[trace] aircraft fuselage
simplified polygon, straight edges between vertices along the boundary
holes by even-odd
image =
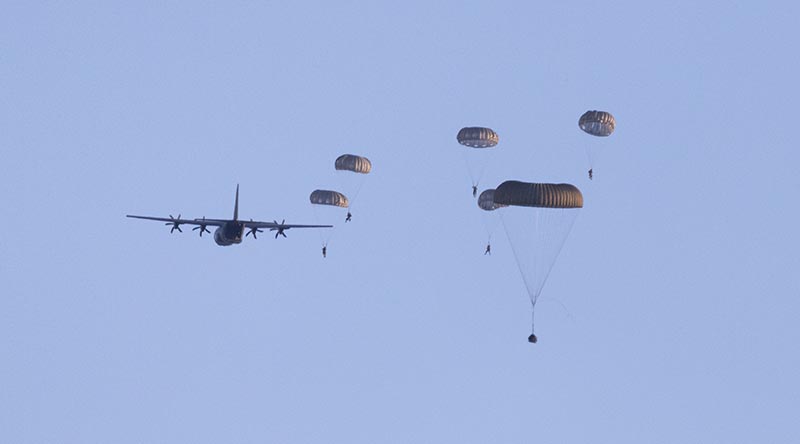
[[[243,223],[236,221],[228,221],[216,229],[214,233],[214,239],[217,245],[223,246],[227,246],[241,243],[245,227]]]

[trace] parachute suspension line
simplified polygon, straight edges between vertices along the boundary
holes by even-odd
[[[523,283],[529,295],[531,294],[531,287],[525,274],[522,263],[519,258],[518,246],[516,246],[511,236],[504,217],[501,213],[501,220],[503,224],[507,237],[511,246],[512,252],[523,280]],[[532,304],[535,305],[535,301],[531,300]]]
[[[564,312],[569,320],[574,321],[575,317],[574,316],[569,310],[565,304],[559,300],[555,298],[547,296],[542,297],[542,298],[544,302],[552,301],[558,304]]]
[[[466,150],[461,150],[462,154],[462,159],[463,159],[470,178],[470,182],[472,186],[478,186],[477,182],[473,173],[473,169],[470,163],[468,155]]]
[[[486,232],[488,239],[491,240],[492,236],[497,224],[497,216],[491,212],[483,212],[482,216],[482,220],[484,228]]]
[[[560,210],[548,212],[549,218],[543,225],[567,223],[562,236],[550,236],[545,239],[543,243],[547,245],[546,249],[553,252],[553,260],[549,262],[545,261],[541,266],[545,267],[543,282],[542,286],[546,283],[560,253],[572,228],[577,217],[577,210],[560,209]],[[550,300],[555,301],[566,313],[569,319],[573,319],[572,315],[563,302],[554,297],[544,296],[545,301]],[[535,304],[538,300],[541,296],[541,288],[536,297]],[[570,211],[575,214],[570,215]]]
[[[477,181],[480,182],[486,170],[489,170],[492,165],[492,162],[496,156],[490,151],[488,152],[482,152],[482,155],[488,156],[488,159],[481,163],[480,170],[478,176]]]
[[[544,257],[535,256],[534,266],[537,271],[537,274],[541,273],[540,281],[540,285],[532,299],[533,306],[537,303],[544,285],[547,281],[557,259],[574,224],[577,214],[576,210],[561,209],[557,210],[549,210],[545,215],[543,210],[536,219],[536,229],[539,234],[544,231],[540,225],[549,226],[563,226],[563,231],[559,235],[541,236],[541,247],[551,256],[549,261]],[[568,211],[572,211],[571,217]],[[542,219],[548,219],[543,222]]]
[[[349,200],[349,203],[348,210],[352,209],[354,203],[356,199],[360,193],[367,178],[367,174],[366,176],[359,181],[354,194]]]
[[[553,247],[552,260],[547,263],[542,264],[544,273],[542,281],[546,282],[555,264],[556,260],[559,255],[576,219],[577,213],[575,210],[571,210],[575,214],[566,222],[566,226],[562,236],[549,236],[544,241],[548,246],[548,250]],[[564,209],[550,212],[553,219],[558,219],[562,221],[570,210]],[[541,288],[536,295],[537,302],[541,291]],[[548,225],[552,225],[552,222],[548,221]],[[538,269],[540,264],[536,264]],[[552,242],[547,242],[548,239]]]
[[[323,234],[322,230],[314,230],[317,231],[320,239],[320,241],[323,247],[325,247],[327,242],[325,236],[325,234]],[[320,217],[319,212],[314,204],[313,206],[312,204],[312,209],[314,213],[314,219],[316,223],[320,223]]]
[[[483,175],[488,168],[491,161],[491,157],[490,159],[483,162],[482,163],[479,168],[478,174],[474,185],[477,186],[480,182],[482,178]]]
[[[535,308],[542,289],[545,281],[546,282],[547,277],[545,274],[544,278],[540,278],[541,282],[536,290],[535,294],[531,295],[531,333],[535,335]],[[534,230],[535,233],[540,233],[542,229],[542,218],[546,216],[545,212],[538,209],[534,211],[537,213],[535,217]],[[534,255],[533,260],[533,267],[535,270],[539,270],[541,265],[539,255]],[[554,258],[552,262],[554,262]]]
[[[543,211],[539,210],[534,211],[537,213],[535,217],[534,232],[539,233],[541,229],[541,219],[543,216]],[[533,309],[538,301],[539,295],[546,279],[545,277],[539,287],[536,291],[533,297],[532,302]],[[540,266],[539,255],[534,255],[534,270],[539,270]]]
[[[491,151],[487,149],[471,148],[467,149],[461,149],[462,156],[468,172],[472,186],[478,187],[485,172],[488,169],[493,158]]]
[[[595,162],[595,153],[593,152],[593,148],[592,148],[587,145],[585,148],[585,152],[587,157],[590,169],[593,169]]]
[[[314,230],[318,232],[322,246],[327,248],[327,245],[330,241],[333,236],[335,231],[338,224],[333,224],[332,228],[328,229]],[[311,204],[314,214],[315,221],[319,224],[323,224],[329,221],[322,220],[324,219],[320,213],[325,213],[316,205]],[[327,235],[323,233],[327,231]]]
[[[547,280],[560,253],[577,216],[577,209],[554,209],[540,208],[530,209],[510,208],[508,209],[499,209],[500,217],[510,244],[532,306],[532,328],[534,324],[534,316],[535,308],[544,285]],[[513,210],[533,211],[532,220],[523,218],[529,229],[521,231],[532,237],[524,238],[515,237],[515,231],[519,234],[519,226],[514,227],[514,222],[520,214],[510,214]],[[526,256],[526,247],[531,249]]]

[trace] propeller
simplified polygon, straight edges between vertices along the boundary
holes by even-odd
[[[283,226],[285,222],[285,218],[279,225],[274,219],[274,223],[279,226],[278,227],[270,228],[270,231],[276,231],[275,236],[276,240],[279,235],[281,235],[285,238],[287,237],[284,231],[289,228]]]
[[[201,238],[204,232],[209,233],[211,232],[207,229],[207,225],[203,224],[200,225],[192,229],[192,231],[199,230],[200,230],[199,234]],[[204,218],[203,216],[202,221],[205,221],[205,217]]]
[[[182,231],[180,227],[180,223],[177,221],[181,219],[180,213],[176,220],[170,213],[170,219],[173,219],[173,222],[168,222],[164,224],[167,225],[172,225],[171,230],[170,228],[170,233],[173,233],[176,228],[179,232],[183,232]]]
[[[262,230],[257,227],[251,227],[247,234],[244,236],[246,237],[252,234],[254,239],[257,239],[257,233],[263,232],[263,230]],[[252,218],[251,221],[252,223]]]

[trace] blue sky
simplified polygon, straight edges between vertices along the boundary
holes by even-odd
[[[0,246],[0,441],[21,443],[298,442],[797,442],[800,284],[796,200],[800,159],[795,141],[800,7],[794,3],[584,2],[565,4],[522,2],[268,2],[4,3],[0,17],[0,186],[3,235]],[[528,344],[530,305],[505,235],[495,232],[492,257],[482,256],[486,237],[454,135],[468,125],[490,126],[501,138],[483,185],[492,187],[507,179],[575,183],[586,201],[536,306],[538,345]],[[236,183],[241,185],[241,217],[315,223],[307,195],[314,189],[336,186],[333,159],[350,151],[371,158],[374,169],[360,194],[352,225],[338,226],[325,260],[321,256],[319,235],[292,229],[287,239],[262,238],[224,249],[187,231],[172,236],[163,224],[125,219],[124,214],[229,217]],[[577,128],[577,119],[587,109],[607,109],[617,117],[617,131],[607,139],[590,138]],[[600,150],[592,183],[586,177],[588,144]]]

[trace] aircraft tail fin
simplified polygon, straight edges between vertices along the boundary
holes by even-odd
[[[233,220],[236,221],[238,220],[238,214],[239,194],[239,185],[237,184],[236,192],[235,205],[233,217]]]

